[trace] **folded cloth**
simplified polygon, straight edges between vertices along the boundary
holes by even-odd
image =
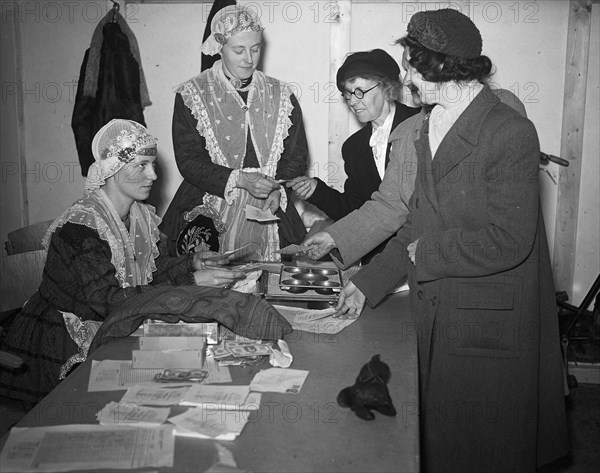
[[[141,293],[129,298],[103,322],[91,344],[89,353],[113,339],[125,337],[133,333],[145,319],[154,319],[174,323],[181,321],[190,323],[217,322],[239,335],[252,339],[276,341],[283,338],[288,333],[292,331],[291,325],[266,301],[252,294],[245,294],[225,289],[193,286],[163,287],[156,287],[151,291]]]

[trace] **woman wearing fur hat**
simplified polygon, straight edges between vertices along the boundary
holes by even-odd
[[[211,34],[202,46],[202,53],[210,55],[221,54],[221,59],[209,69],[177,87],[172,128],[175,158],[184,179],[165,214],[161,230],[168,235],[171,252],[184,253],[209,248],[223,252],[245,247],[236,257],[242,259],[279,260],[279,247],[301,242],[305,234],[304,225],[280,182],[306,173],[308,151],[300,106],[288,85],[257,70],[263,45],[263,27],[257,15],[246,7],[228,6],[217,12],[211,23]],[[244,210],[248,205],[268,210],[280,219],[278,223],[247,220]]]
[[[408,274],[412,314],[417,334],[419,360],[421,441],[423,470],[429,472],[534,472],[538,467],[566,455],[568,448],[564,396],[564,380],[552,272],[540,204],[538,180],[539,144],[534,124],[513,109],[500,101],[484,82],[493,68],[490,59],[482,54],[482,40],[479,30],[468,17],[452,9],[416,13],[409,22],[407,35],[398,42],[404,47],[405,80],[433,110],[425,119],[415,146],[418,160],[415,190],[410,200],[408,220],[386,247],[343,288],[338,307],[340,313],[360,313],[365,302],[376,306],[404,275]]]
[[[342,146],[342,157],[347,178],[344,184],[343,193],[330,187],[317,177],[300,176],[285,185],[291,187],[299,198],[310,202],[336,221],[344,217],[370,199],[372,193],[376,191],[381,183],[389,160],[390,148],[388,138],[397,125],[417,113],[420,109],[409,107],[400,102],[402,87],[399,79],[400,69],[395,60],[386,52],[380,49],[350,53],[336,74],[337,86],[350,109],[359,122],[366,124],[346,140]],[[383,248],[385,242],[362,259],[366,263],[375,254]]]
[[[152,207],[144,203],[157,176],[154,169],[157,152],[156,141],[141,124],[128,120],[114,119],[99,130],[92,143],[95,161],[89,169],[84,196],[69,207],[50,227],[43,241],[48,252],[41,285],[12,323],[2,349],[23,358],[25,367],[21,371],[0,371],[0,395],[35,403],[52,390],[74,365],[85,360],[90,351],[113,338],[129,336],[147,318],[167,321],[206,322],[219,321],[235,332],[254,338],[280,339],[291,328],[269,304],[251,295],[223,289],[245,276],[243,272],[208,265],[201,253],[174,258],[161,253],[159,218]]]

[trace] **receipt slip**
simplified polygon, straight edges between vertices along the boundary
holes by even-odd
[[[132,350],[132,363],[134,369],[143,368],[159,368],[202,369],[204,362],[205,350]]]
[[[271,368],[266,370],[262,370],[255,375],[250,385],[250,390],[258,392],[270,392],[295,394],[299,393],[310,371],[285,368]]]
[[[221,385],[194,385],[184,395],[179,404],[186,406],[194,406],[201,407],[212,410],[231,410],[235,411],[242,410],[247,411],[260,409],[261,393],[251,393],[249,386]]]

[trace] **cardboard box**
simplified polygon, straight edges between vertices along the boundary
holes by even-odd
[[[203,351],[206,347],[206,337],[195,336],[191,337],[185,336],[166,337],[162,336],[139,337],[139,349],[145,351],[152,350],[156,351],[177,350],[192,350]]]
[[[181,369],[202,369],[204,362],[205,350],[168,350],[164,351],[156,350],[133,350],[132,353],[133,368],[155,368],[162,369],[166,368]]]

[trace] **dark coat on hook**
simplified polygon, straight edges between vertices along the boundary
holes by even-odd
[[[85,96],[83,92],[84,86],[84,81],[90,49],[86,51],[81,69],[71,124],[75,137],[76,145],[83,176],[87,176],[87,172],[94,159],[91,148],[93,137],[100,128],[113,118],[120,118],[133,120],[145,126],[140,90],[140,76],[139,65],[131,51],[129,40],[117,23],[108,22],[103,26],[103,37],[97,91],[95,97]]]

